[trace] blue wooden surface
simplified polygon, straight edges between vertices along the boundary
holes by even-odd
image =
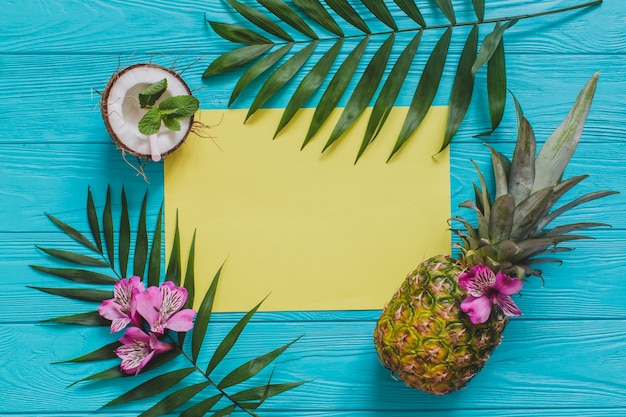
[[[545,285],[531,279],[518,303],[526,315],[513,320],[505,332],[505,339],[485,368],[465,390],[445,397],[433,397],[403,386],[378,364],[371,337],[378,311],[263,313],[255,317],[230,364],[235,364],[304,335],[279,361],[274,377],[281,380],[311,380],[307,385],[269,400],[260,411],[265,417],[430,416],[626,416],[626,292],[622,275],[626,264],[626,128],[626,79],[624,22],[626,18],[626,3],[612,0],[588,10],[520,22],[505,35],[510,85],[542,141],[561,121],[585,81],[596,71],[603,70],[581,145],[566,175],[592,174],[571,197],[597,189],[613,189],[623,192],[570,213],[567,218],[610,223],[614,228],[591,231],[596,240],[576,243],[576,250],[564,256],[564,265],[545,267]],[[97,93],[118,67],[147,60],[185,70],[184,77],[206,108],[225,109],[235,78],[222,76],[218,82],[205,83],[199,78],[206,65],[231,45],[220,40],[203,24],[204,13],[219,21],[234,19],[220,0],[151,1],[3,0],[0,15],[0,117],[3,133],[0,143],[0,259],[3,286],[0,305],[0,416],[86,416],[128,388],[128,381],[66,386],[94,371],[94,365],[51,365],[100,346],[108,333],[102,329],[57,327],[38,323],[42,319],[82,311],[80,303],[58,299],[30,290],[27,285],[58,286],[59,282],[27,267],[49,261],[33,245],[71,246],[44,215],[44,210],[86,231],[84,208],[87,186],[91,186],[100,207],[108,183],[116,194],[125,185],[131,207],[138,207],[145,190],[149,189],[149,213],[156,213],[163,193],[162,165],[148,166],[149,186],[123,160],[106,133],[99,114]],[[477,93],[472,111],[453,142],[451,176],[453,215],[458,204],[471,196],[464,184],[475,177],[469,158],[488,168],[487,150],[471,135],[485,130],[484,95]],[[579,3],[573,0],[561,1],[487,0],[487,17],[525,13]],[[485,141],[508,153],[515,135],[514,116],[510,104],[502,127]],[[105,416],[131,416],[146,408],[150,401],[98,413]],[[223,335],[239,316],[235,314],[219,315],[214,332]],[[453,68],[446,68],[447,78],[435,103],[445,105]],[[454,6],[469,13],[469,1],[458,0]],[[242,97],[239,107],[250,103],[249,97]],[[403,277],[380,277],[400,281]],[[460,52],[459,40],[452,47]]]

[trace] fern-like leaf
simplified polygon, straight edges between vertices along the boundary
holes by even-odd
[[[112,285],[122,278],[131,258],[135,264],[132,270],[141,278],[146,273],[147,286],[159,286],[162,281],[170,281],[178,286],[182,284],[187,291],[186,308],[192,308],[195,295],[195,232],[191,243],[185,272],[181,260],[181,239],[177,214],[169,259],[162,278],[162,227],[163,205],[161,205],[154,230],[149,239],[146,221],[147,215],[147,193],[143,198],[137,226],[134,254],[130,254],[130,213],[124,189],[121,194],[121,210],[119,222],[113,219],[113,197],[109,186],[100,217],[89,188],[87,202],[87,216],[94,243],[76,229],[48,214],[48,218],[70,238],[81,244],[82,249],[97,252],[102,259],[81,253],[38,246],[41,251],[57,261],[71,264],[75,267],[65,268],[31,265],[34,270],[82,285],[77,287],[52,287],[34,286],[30,288],[55,296],[92,303],[92,311],[52,318],[44,322],[91,326],[110,326],[111,322],[100,315],[97,308],[103,301],[114,298],[114,291],[102,289],[102,285]],[[221,341],[207,363],[200,363],[200,350],[206,345],[207,333],[221,271],[220,267],[197,312],[190,348],[185,343],[185,332],[166,331],[157,338],[170,346],[167,351],[156,354],[140,369],[142,373],[152,372],[177,358],[187,363],[183,366],[174,365],[174,369],[157,375],[127,391],[102,407],[106,407],[158,396],[162,398],[140,415],[145,416],[158,416],[184,406],[188,401],[206,390],[207,396],[188,408],[181,416],[200,416],[211,412],[215,415],[225,415],[239,408],[252,417],[257,415],[253,412],[268,398],[299,386],[302,382],[263,385],[263,391],[238,388],[237,385],[254,377],[294,343],[297,339],[269,352],[248,360],[228,373],[219,383],[214,381],[210,374],[236,346],[237,341],[259,307],[260,303],[242,317]],[[107,343],[89,353],[57,363],[99,361],[117,357],[116,351],[122,344],[121,340]],[[85,377],[73,383],[111,379],[129,376],[119,365]],[[205,381],[192,383],[186,382],[186,377],[196,372]],[[109,274],[81,267],[108,270]],[[99,243],[100,233],[104,235],[104,244]],[[163,392],[172,389],[171,393],[163,398]],[[113,262],[117,254],[118,265]],[[229,401],[226,406],[220,400]]]
[[[239,97],[242,90],[251,85],[251,80],[263,75],[267,77],[260,90],[255,94],[248,113],[248,117],[257,111],[267,100],[285,89],[288,81],[304,70],[305,64],[311,57],[310,50],[319,40],[329,36],[336,39],[330,48],[334,48],[348,37],[342,27],[349,24],[362,32],[363,39],[340,65],[337,61],[340,54],[323,52],[324,65],[311,65],[311,70],[303,75],[304,82],[298,98],[290,101],[280,122],[275,135],[285,127],[299,108],[303,108],[314,91],[322,85],[327,85],[317,104],[303,143],[303,148],[318,131],[345,94],[365,100],[370,94],[371,84],[360,83],[354,79],[357,65],[363,64],[367,67],[381,55],[364,50],[373,36],[389,36],[389,30],[373,32],[365,22],[374,19],[388,27],[393,34],[438,30],[443,26],[437,22],[429,26],[421,13],[419,4],[413,0],[394,0],[393,4],[380,0],[360,0],[366,10],[358,13],[357,0],[292,0],[293,8],[281,0],[259,0],[260,7],[251,7],[235,0],[227,0],[236,12],[256,27],[267,33],[267,37],[251,29],[236,28],[213,22],[208,23],[220,37],[239,43],[257,43],[221,54],[209,65],[203,75],[204,79],[248,65],[255,70],[241,76],[233,92],[229,106]],[[464,62],[459,62],[453,83],[455,87],[449,103],[453,111],[447,121],[445,137],[441,149],[445,149],[456,134],[466,114],[474,89],[473,79],[483,66],[487,65],[487,93],[491,126],[489,130],[476,136],[491,134],[501,123],[506,99],[506,71],[503,37],[504,32],[520,20],[579,9],[600,4],[602,0],[594,0],[563,8],[516,16],[485,19],[485,0],[472,0],[471,4],[478,20],[459,22],[451,0],[435,0],[436,6],[448,22],[447,28],[432,52],[425,68],[415,68],[413,63],[407,67],[391,59],[385,63],[379,83],[386,84],[385,74],[394,75],[393,89],[376,91],[367,103],[379,102],[379,109],[370,116],[369,125],[357,155],[358,160],[380,130],[389,107],[395,105],[394,89],[398,80],[404,80],[411,70],[420,73],[413,100],[399,136],[388,160],[411,138],[433,103],[443,76],[443,66],[447,61],[453,28],[472,25],[477,32],[483,27],[495,24],[495,28],[487,34],[476,58],[468,65],[469,48],[475,37],[480,38],[479,33],[472,32],[466,43]],[[292,55],[285,64],[271,70],[278,56],[263,62],[263,56],[275,46],[284,43],[281,53],[295,44],[289,30],[295,30],[308,37],[309,46]],[[337,123],[326,143],[325,150],[359,118],[349,110]],[[402,14],[417,26],[399,27],[397,23]],[[329,32],[323,36],[311,29],[317,24]],[[368,62],[361,62],[362,56],[371,56]],[[387,95],[380,100],[375,93]],[[315,77],[307,78],[310,72],[315,72]],[[352,84],[356,85],[351,92],[347,87]],[[360,110],[361,103],[351,109]],[[278,41],[269,40],[273,35]],[[335,73],[329,69],[336,67]]]

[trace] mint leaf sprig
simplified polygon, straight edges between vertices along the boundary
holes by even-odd
[[[162,122],[169,130],[178,131],[182,128],[179,120],[192,117],[199,107],[199,100],[195,97],[191,95],[183,95],[170,97],[163,100],[156,105],[157,101],[167,89],[167,79],[163,79],[145,88],[138,96],[141,109],[148,109],[147,113],[141,119],[138,124],[138,130],[143,134],[148,136],[156,134],[160,130]]]

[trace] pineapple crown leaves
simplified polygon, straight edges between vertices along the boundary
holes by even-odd
[[[618,193],[614,191],[598,191],[585,194],[555,209],[555,205],[563,195],[588,176],[583,175],[563,180],[563,174],[579,142],[595,91],[599,73],[595,73],[585,85],[565,119],[549,137],[536,156],[536,141],[532,128],[523,113],[519,102],[514,98],[516,108],[518,133],[512,160],[489,146],[495,182],[495,197],[490,196],[485,179],[478,166],[472,161],[477,171],[480,186],[474,184],[475,200],[464,201],[460,206],[471,209],[476,213],[478,225],[474,227],[471,223],[459,217],[450,220],[461,224],[464,229],[451,229],[462,241],[462,258],[467,265],[485,264],[494,269],[522,278],[528,275],[541,276],[541,271],[530,266],[541,262],[561,262],[558,258],[535,258],[538,254],[566,252],[572,248],[557,247],[558,243],[591,237],[569,233],[581,230],[610,225],[594,222],[581,222],[546,228],[555,219],[567,211],[584,203]]]
[[[454,28],[472,26],[459,59],[448,103],[448,113],[443,143],[440,150],[444,150],[457,132],[468,110],[473,92],[475,75],[483,66],[487,66],[487,91],[491,130],[480,135],[488,135],[498,127],[503,117],[506,98],[506,72],[503,33],[521,19],[573,10],[600,4],[603,0],[596,0],[569,7],[519,16],[485,19],[485,0],[471,0],[476,21],[458,22],[451,0],[436,0],[434,6],[448,23],[428,26],[415,0],[394,0],[394,6],[381,0],[362,0],[362,7],[344,0],[325,0],[324,4],[317,0],[292,0],[291,5],[281,0],[261,0],[253,7],[236,0],[226,1],[253,28],[206,20],[214,32],[225,40],[243,45],[216,58],[202,74],[205,79],[246,66],[231,93],[229,107],[257,77],[261,85],[249,108],[246,120],[302,71],[303,77],[286,106],[274,135],[278,135],[318,89],[321,94],[303,142],[302,148],[314,137],[345,94],[350,96],[323,149],[322,153],[335,143],[357,120],[372,101],[373,107],[355,163],[380,132],[399,96],[414,61],[422,36],[427,31],[443,31],[423,68],[406,116],[388,160],[398,152],[421,124],[433,103],[443,76]],[[348,37],[362,37],[361,41],[340,64],[338,59],[341,46]],[[415,32],[394,62],[390,51],[402,42],[397,34]],[[314,50],[323,45],[332,44],[308,71],[304,69]],[[417,26],[399,28],[393,15],[406,17]],[[374,33],[366,22],[373,18],[385,25],[385,29]],[[365,53],[375,48],[369,42],[374,36],[387,37],[374,53]],[[493,25],[478,49],[479,27]],[[345,24],[358,29],[357,35],[346,35]],[[289,54],[296,43],[309,44],[296,52]],[[356,68],[365,63],[365,70],[358,78]],[[289,34],[292,29],[298,32],[298,36]],[[349,91],[353,79],[355,87]]]
[[[255,411],[269,398],[302,385],[305,381],[274,383],[271,376],[256,386],[239,388],[239,384],[257,377],[289,347],[299,338],[271,351],[249,360],[217,379],[213,372],[236,346],[236,342],[259,307],[260,303],[244,315],[221,341],[214,353],[202,355],[221,272],[221,267],[215,275],[198,309],[190,341],[185,342],[186,332],[166,332],[165,340],[173,344],[174,349],[156,356],[143,368],[142,373],[155,369],[177,357],[183,357],[189,366],[158,374],[108,403],[104,407],[159,395],[168,390],[174,390],[140,415],[153,416],[166,414],[179,407],[184,407],[181,416],[199,416],[211,412],[215,415],[226,415],[238,408],[248,415],[256,416]],[[81,251],[70,251],[37,246],[46,254],[72,267],[49,267],[30,265],[36,270],[71,282],[73,286],[56,288],[30,287],[49,294],[96,304],[92,311],[53,318],[45,322],[92,326],[109,326],[110,322],[102,318],[96,309],[102,301],[113,298],[113,290],[102,290],[103,285],[113,285],[126,275],[132,262],[132,275],[143,277],[149,286],[158,286],[161,280],[162,226],[162,205],[158,215],[155,227],[150,240],[147,225],[147,192],[143,198],[136,231],[131,231],[129,209],[125,189],[121,191],[119,223],[114,222],[111,191],[109,186],[104,207],[99,216],[90,188],[87,194],[87,218],[91,237],[51,215],[47,214],[51,221],[82,247]],[[181,243],[177,216],[170,256],[163,279],[186,288],[188,296],[185,308],[192,308],[195,292],[194,262],[195,258],[195,232],[191,242],[186,266],[181,261]],[[91,362],[116,358],[114,350],[122,344],[116,340],[84,355],[61,362]],[[124,377],[128,376],[118,365],[72,383]],[[184,382],[185,377],[198,372],[203,382]],[[211,356],[206,365],[201,362],[201,356]],[[134,248],[131,252],[131,239],[134,238]],[[191,399],[195,403],[187,404]]]

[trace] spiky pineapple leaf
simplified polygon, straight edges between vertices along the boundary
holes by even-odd
[[[552,186],[558,183],[577,146],[582,135],[582,131],[592,102],[596,87],[599,73],[593,75],[580,92],[568,114],[563,121],[557,128],[548,138],[539,152],[535,161],[535,165],[536,177],[531,192],[536,192],[546,187]]]
[[[529,196],[535,177],[535,164],[536,144],[534,132],[528,120],[524,115],[521,107],[517,99],[513,95],[517,116],[517,138],[512,160],[510,175],[508,183],[509,192],[514,198],[517,205]]]
[[[512,196],[507,193],[496,198],[491,210],[491,215],[489,219],[489,238],[491,243],[493,244],[509,238],[513,225],[515,207],[515,203]]]
[[[581,204],[601,198],[611,195],[620,193],[616,191],[606,191],[601,191],[593,192],[583,195],[551,212],[550,214],[541,219],[539,226],[542,226],[540,230],[552,221],[567,211]]]
[[[478,136],[491,134],[501,123],[506,101],[506,68],[502,34],[519,20],[574,10],[599,4],[600,0],[595,0],[573,6],[523,15],[485,19],[485,0],[472,0],[471,4],[477,17],[478,22],[457,22],[453,2],[449,0],[435,0],[436,5],[450,23],[446,32],[431,52],[430,66],[426,66],[421,72],[411,105],[412,109],[406,116],[401,133],[388,160],[396,153],[422,123],[425,115],[432,105],[442,76],[443,67],[449,54],[448,47],[453,28],[471,25],[479,27],[495,24],[494,28],[485,37],[468,74],[466,62],[462,64],[454,79],[457,91],[451,97],[450,104],[454,109],[447,123],[446,134],[442,150],[449,145],[465,116],[473,93],[473,76],[487,63],[487,91],[491,129]],[[285,42],[290,46],[293,42],[287,32],[281,32],[280,22],[302,33],[309,38],[306,42],[317,42],[318,36],[307,23],[307,19],[329,31],[332,37],[342,40],[347,37],[342,29],[344,22],[361,30],[363,39],[357,48],[365,44],[372,36],[388,36],[389,32],[382,30],[373,34],[365,22],[372,17],[359,14],[349,1],[328,0],[323,3],[318,0],[292,0],[294,10],[284,0],[263,0],[258,3],[279,20],[278,24],[263,16],[263,12],[233,0],[228,0],[229,4],[243,17],[266,32],[284,40],[276,43],[253,45],[224,53],[209,65],[202,77],[206,78],[250,64],[274,46]],[[396,33],[423,30],[437,30],[442,28],[441,24],[427,25],[417,3],[412,0],[394,0],[393,5],[381,0],[362,0],[362,4],[373,17]],[[353,79],[355,72],[342,65],[334,74],[330,71],[323,76],[331,78],[316,107],[316,114],[308,128],[303,146],[307,144],[337,105]],[[395,15],[403,14],[416,23],[418,27],[397,27]],[[254,112],[268,100],[259,91],[253,101],[256,107],[249,114]],[[289,107],[289,116],[283,117],[276,132],[281,130],[298,108]],[[368,123],[377,130],[383,126],[375,119]],[[231,34],[222,33],[223,38],[240,39]],[[362,142],[366,148],[372,140],[366,136]],[[272,91],[272,95],[284,89],[285,83]],[[239,90],[231,98],[230,106],[239,95]],[[330,14],[330,10],[344,20],[337,20]],[[354,82],[356,90],[367,87]],[[398,79],[406,77],[412,66],[401,77],[396,74]],[[297,104],[303,108],[305,100],[298,100]],[[304,15],[305,19],[300,19],[298,11]],[[268,72],[267,77],[272,77],[273,72]],[[389,66],[396,65],[390,59]],[[358,160],[363,151],[359,149]],[[384,74],[391,73],[386,68]],[[390,6],[398,7],[392,11]],[[243,85],[249,85],[248,79]],[[342,88],[334,90],[338,85]]]

